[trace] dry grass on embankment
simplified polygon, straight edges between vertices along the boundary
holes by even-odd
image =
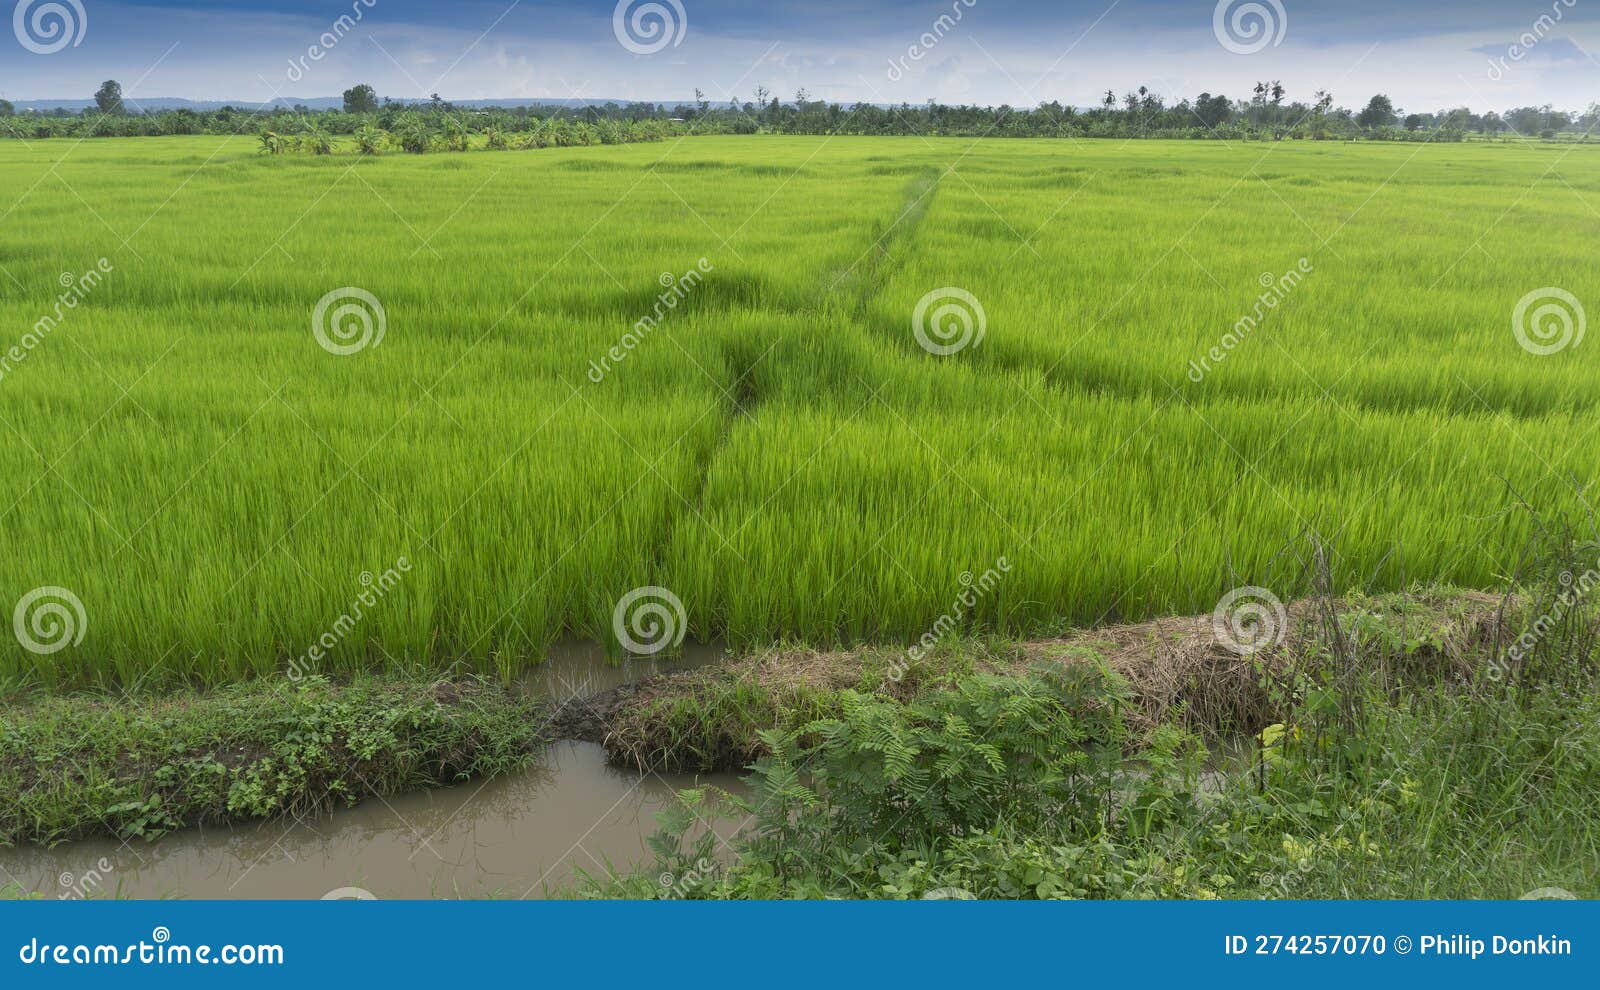
[[[1506,598],[1476,592],[1434,591],[1419,594],[1302,600],[1288,604],[1286,631],[1279,644],[1246,657],[1218,642],[1212,615],[1176,617],[1074,632],[1058,638],[1012,643],[967,640],[942,643],[909,665],[898,650],[823,651],[781,648],[700,669],[651,679],[595,698],[569,703],[557,720],[558,734],[602,743],[614,762],[641,768],[706,771],[744,767],[765,752],[761,731],[789,728],[836,712],[839,693],[850,689],[904,700],[975,673],[1020,673],[1040,664],[1102,664],[1126,681],[1134,702],[1129,717],[1141,729],[1172,720],[1210,736],[1253,732],[1280,719],[1283,700],[1293,694],[1297,677],[1377,674],[1394,683],[1470,683],[1482,677],[1507,640]]]

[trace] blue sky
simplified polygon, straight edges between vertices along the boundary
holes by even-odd
[[[297,0],[293,2],[102,0],[0,0],[7,13],[39,14],[50,3],[82,6],[82,42],[48,54],[32,53],[18,39],[15,18],[0,20],[0,95],[12,99],[86,98],[104,78],[118,78],[131,98],[166,96],[247,101],[335,95],[355,82],[371,82],[383,95],[415,99],[436,91],[450,98],[587,97],[687,100],[698,86],[713,99],[748,98],[758,84],[789,98],[802,85],[815,97],[846,102],[973,102],[1025,106],[1052,99],[1086,106],[1108,87],[1120,92],[1143,84],[1174,99],[1209,91],[1244,97],[1256,79],[1282,79],[1294,99],[1327,87],[1343,105],[1358,105],[1374,92],[1388,92],[1404,109],[1429,110],[1465,104],[1481,110],[1547,102],[1575,110],[1600,100],[1600,0],[1466,0],[1456,3],[1296,0],[1223,0],[1224,14],[1253,4],[1270,19],[1276,43],[1246,54],[1223,45],[1214,27],[1218,0],[754,0],[624,0],[624,13],[655,2],[683,29],[679,43],[647,55],[628,50],[613,31],[617,0],[455,0]],[[311,50],[342,15],[349,18],[334,45],[316,58]],[[1518,55],[1513,48],[1525,34],[1536,43]],[[1251,39],[1235,37],[1231,47],[1248,50]],[[936,43],[914,49],[929,34]]]

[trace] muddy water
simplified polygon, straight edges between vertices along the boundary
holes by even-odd
[[[629,657],[616,661],[608,660],[601,648],[593,644],[564,641],[552,647],[547,662],[532,669],[520,679],[522,685],[557,704],[576,698],[586,698],[656,675],[701,667],[716,662],[725,656],[724,648],[715,644],[685,644],[678,655],[667,657]]]
[[[665,806],[677,789],[707,783],[738,791],[736,775],[641,775],[609,766],[599,745],[564,741],[548,748],[538,766],[524,774],[385,799],[369,797],[357,807],[314,818],[178,831],[154,841],[86,840],[47,850],[35,847],[0,849],[0,886],[14,883],[48,897],[321,898],[329,894],[391,898],[548,896],[572,887],[577,869],[601,876],[609,863],[621,868],[650,861],[644,839],[655,830],[654,812]],[[551,662],[529,674],[524,683],[555,701],[588,696],[662,671],[696,666],[717,659],[720,650],[695,648],[676,660],[608,663],[596,647],[566,646],[553,651]]]
[[[358,806],[315,819],[184,830],[154,841],[88,840],[46,850],[33,847],[0,851],[0,883],[14,882],[49,897],[90,895],[148,898],[320,898],[340,888],[358,888],[381,898],[479,897],[540,897],[570,887],[578,868],[600,876],[608,862],[620,867],[648,861],[645,839],[655,828],[653,812],[663,806],[677,788],[695,785],[693,777],[640,776],[607,766],[599,745],[562,742],[549,748],[543,767],[521,775],[382,800],[370,798]],[[732,775],[709,775],[699,781],[736,789]]]

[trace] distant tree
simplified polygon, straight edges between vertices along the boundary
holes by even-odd
[[[1209,128],[1214,128],[1228,122],[1232,114],[1231,101],[1225,96],[1220,95],[1214,96],[1207,92],[1200,95],[1195,102],[1193,112],[1203,125]]]
[[[328,132],[313,120],[304,124],[299,137],[299,146],[314,155],[324,156],[333,154],[334,148],[332,139]]]
[[[262,153],[275,156],[286,154],[290,149],[293,143],[287,138],[272,130],[263,130],[259,135]]]
[[[362,83],[343,91],[343,103],[344,111],[348,113],[370,113],[378,111],[378,101],[376,91],[371,85]]]
[[[1528,136],[1540,130],[1544,126],[1545,114],[1539,107],[1518,107],[1507,112],[1504,119],[1510,129],[1523,136]]]
[[[370,123],[363,123],[353,134],[358,153],[364,155],[376,155],[380,154],[387,135]]]
[[[95,96],[100,109],[29,109],[24,129],[7,120],[0,128],[0,141],[10,138],[236,133],[243,115],[269,130],[262,143],[269,154],[325,153],[333,141],[356,133],[358,151],[369,155],[392,148],[417,153],[478,148],[528,148],[654,141],[683,132],[829,134],[847,126],[852,134],[980,135],[1129,138],[1146,136],[1262,140],[1347,138],[1360,135],[1389,136],[1397,123],[1437,141],[1459,141],[1472,132],[1501,135],[1513,129],[1523,137],[1574,135],[1600,129],[1600,105],[1569,112],[1545,104],[1477,115],[1466,106],[1411,113],[1380,94],[1364,107],[1335,106],[1332,94],[1319,90],[1311,100],[1289,101],[1279,80],[1262,80],[1239,101],[1208,92],[1170,104],[1150,86],[1134,86],[1125,96],[1109,89],[1096,108],[1084,114],[1055,100],[1030,107],[901,103],[898,107],[830,103],[801,88],[785,103],[764,86],[756,88],[757,102],[732,97],[718,104],[696,89],[694,103],[612,102],[601,105],[530,106],[460,111],[442,97],[387,101],[363,83],[344,92],[346,112],[319,113],[281,100],[252,112],[233,109],[149,111],[130,105],[121,117],[121,88],[110,79]],[[0,100],[0,114],[15,114],[19,108]]]
[[[120,115],[124,113],[122,90],[120,83],[114,80],[107,80],[101,84],[94,96],[95,101],[102,114],[109,115]]]
[[[1600,125],[1600,103],[1591,103],[1587,110],[1575,124],[1585,135],[1593,133]]]
[[[0,117],[9,117],[14,116],[15,112],[14,104],[4,99],[0,99]]]
[[[202,133],[200,120],[196,112],[188,108],[180,108],[162,117],[158,125],[164,132],[179,135],[190,135]]]
[[[470,135],[465,125],[458,119],[452,116],[446,119],[444,123],[443,143],[445,150],[455,152],[464,152],[470,149]]]
[[[1356,122],[1363,128],[1370,130],[1393,125],[1396,121],[1396,113],[1392,100],[1385,95],[1379,94],[1374,96],[1356,118]]]
[[[413,154],[424,154],[431,150],[434,144],[434,138],[428,127],[417,114],[408,112],[399,120],[395,135],[403,151]]]
[[[1330,115],[1333,103],[1333,95],[1325,90],[1318,90],[1314,95],[1314,102],[1308,110],[1307,116],[1308,120],[1307,131],[1313,140],[1326,140],[1330,135],[1330,129],[1332,122]]]

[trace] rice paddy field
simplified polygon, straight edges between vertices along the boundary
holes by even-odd
[[[0,142],[0,600],[24,635],[0,641],[0,677],[54,686],[216,683],[283,670],[321,642],[327,671],[456,664],[514,673],[565,636],[616,642],[613,609],[633,588],[670,588],[696,641],[911,642],[932,627],[1013,633],[1210,610],[1230,587],[1261,584],[1285,599],[1305,590],[1284,549],[1314,531],[1332,548],[1338,582],[1386,590],[1427,582],[1486,587],[1507,576],[1539,513],[1580,511],[1600,464],[1600,350],[1581,339],[1582,303],[1600,301],[1600,150],[1578,146],[694,137],[660,144],[358,159],[261,157],[253,137]],[[76,603],[40,612],[35,589],[69,590]]]

